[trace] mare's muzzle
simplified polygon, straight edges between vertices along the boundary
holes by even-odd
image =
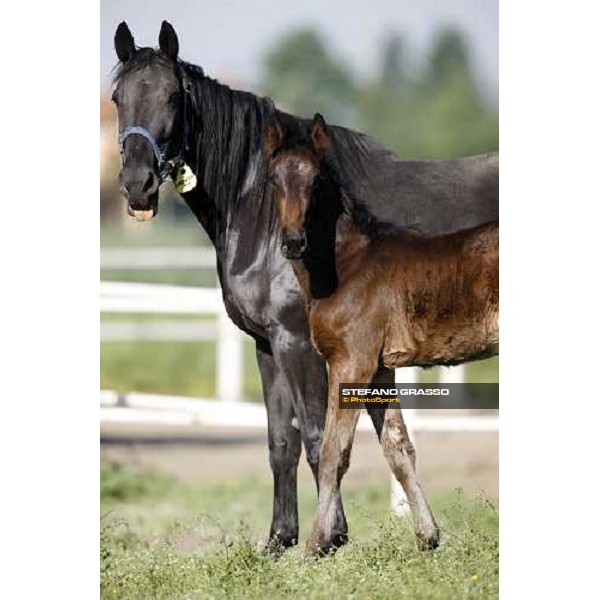
[[[156,215],[158,208],[158,192],[160,183],[159,179],[152,170],[144,167],[132,169],[127,167],[122,171],[121,178],[121,192],[126,196],[128,203],[128,214],[134,217],[139,221],[149,220]]]
[[[285,258],[292,259],[297,259],[302,257],[308,248],[308,244],[304,228],[297,230],[293,230],[284,228],[282,229],[281,250]]]
[[[121,190],[128,199],[128,214],[134,217],[139,221],[145,221],[154,217],[158,209],[158,192],[161,183],[169,178],[171,165],[166,161],[164,149],[160,147],[152,135],[146,128],[138,126],[126,127],[118,138],[121,154],[123,156],[125,139],[133,135],[137,135],[143,137],[151,148],[155,158],[158,171],[142,164],[122,165],[121,176]]]

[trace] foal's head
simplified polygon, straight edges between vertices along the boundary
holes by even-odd
[[[301,258],[308,250],[308,239],[306,230],[318,187],[322,184],[323,156],[329,145],[329,138],[324,118],[318,112],[306,132],[299,135],[286,130],[276,116],[272,118],[267,130],[266,148],[270,158],[270,171],[278,217],[282,229],[281,248],[283,255],[287,258]]]
[[[121,191],[128,201],[128,212],[139,220],[147,220],[153,217],[157,211],[159,186],[165,178],[169,165],[168,161],[181,153],[185,132],[185,95],[184,74],[178,64],[178,39],[173,27],[164,20],[159,35],[159,49],[137,48],[125,21],[119,25],[115,34],[115,50],[119,60],[116,84],[112,98],[117,107],[122,158],[122,169],[120,175]]]

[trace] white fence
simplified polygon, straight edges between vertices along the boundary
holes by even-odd
[[[197,328],[197,333],[204,339],[214,339],[216,343],[216,395],[220,400],[239,401],[242,395],[243,365],[243,350],[241,333],[231,322],[227,316],[221,297],[221,291],[216,288],[200,288],[138,283],[100,282],[100,312],[105,313],[124,313],[197,315],[201,314],[216,316],[216,327],[210,325]],[[120,341],[127,339],[135,339],[136,332],[142,331],[143,326],[117,323],[107,324],[103,323],[101,327],[101,337],[106,341],[110,340],[110,332],[120,334],[116,338]],[[185,325],[179,322],[173,331],[174,323],[170,323],[171,337],[164,336],[158,339],[177,339]],[[157,324],[149,323],[145,325],[149,331],[156,330]],[[123,336],[125,328],[129,329],[130,337]],[[158,328],[164,327],[164,323],[159,323]],[[187,325],[191,332],[193,326]]]
[[[126,270],[153,269],[164,269],[215,268],[216,262],[214,250],[210,248],[168,247],[144,247],[126,248],[118,247],[114,248],[106,247],[101,249],[101,269]]]
[[[196,399],[135,393],[123,394],[107,391],[101,392],[101,420],[108,422],[160,423],[174,425],[189,425],[194,424],[256,427],[267,428],[266,412],[263,406],[241,402],[243,374],[243,335],[231,322],[225,312],[220,289],[137,283],[101,282],[100,293],[100,309],[102,313],[165,314],[216,316],[216,323],[169,321],[150,321],[146,323],[118,322],[101,324],[101,341],[160,340],[167,341],[214,340],[216,349],[216,399]],[[214,251],[183,248],[141,249],[119,249],[102,249],[101,266],[105,269],[209,268],[215,266]],[[415,439],[415,432],[498,432],[498,416],[440,416],[424,415],[413,409],[404,409],[403,414],[411,439]],[[406,512],[408,505],[403,490],[392,476],[391,489],[391,507],[397,513]],[[440,369],[440,383],[458,383],[464,381],[464,367]],[[400,383],[418,382],[418,368],[396,369],[396,381]],[[372,429],[370,421],[364,413],[359,420],[358,429]]]

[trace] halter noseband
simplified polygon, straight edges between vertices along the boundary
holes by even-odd
[[[146,139],[150,144],[157,160],[159,170],[161,172],[166,163],[165,154],[149,131],[145,128],[141,126],[131,126],[126,128],[118,135],[118,142],[121,149],[121,154],[123,151],[123,146],[126,139],[130,136],[135,134],[140,135]]]
[[[189,149],[188,142],[187,101],[187,96],[190,91],[188,80],[182,69],[180,72],[183,91],[183,105],[182,118],[183,122],[182,141],[181,147],[179,155],[169,160],[166,159],[166,152],[158,143],[148,129],[142,126],[130,126],[125,128],[118,136],[118,140],[121,156],[123,155],[124,149],[124,143],[127,138],[132,135],[139,135],[145,138],[151,146],[158,165],[159,179],[161,184],[166,181],[171,179],[173,168],[176,162],[184,160],[185,151]]]

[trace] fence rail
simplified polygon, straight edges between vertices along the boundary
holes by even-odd
[[[214,250],[210,248],[168,247],[143,247],[127,248],[118,247],[114,248],[101,248],[101,269],[126,270],[172,268],[170,269],[216,268],[216,259]]]

